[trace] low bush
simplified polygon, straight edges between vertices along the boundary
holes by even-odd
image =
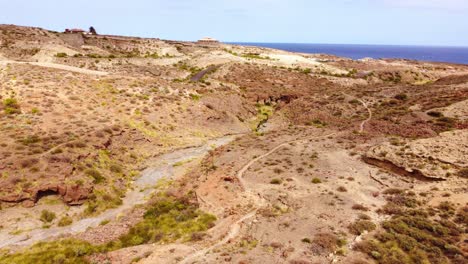
[[[6,255],[0,256],[0,263],[5,264],[10,263],[33,264],[44,263],[77,264],[83,264],[90,263],[84,258],[87,256],[97,252],[97,248],[86,242],[72,239],[63,240],[39,243],[24,251],[15,253],[10,255]]]
[[[91,168],[89,170],[88,168],[85,172],[86,175],[92,177],[93,179],[93,183],[97,184],[101,183],[106,180],[105,179],[99,171],[95,169]]]
[[[375,235],[375,239],[371,240],[367,240],[357,244],[355,249],[367,254],[380,264],[395,263],[409,264],[430,263],[466,263],[467,260],[462,251],[457,245],[460,240],[465,230],[459,226],[463,221],[459,221],[459,216],[466,221],[468,212],[468,208],[461,210],[454,218],[454,222],[451,220],[455,210],[454,205],[443,201],[437,208],[442,217],[431,217],[430,211],[436,211],[432,208],[422,208],[422,204],[417,200],[413,208],[406,206],[405,203],[398,204],[391,202],[387,203],[387,208],[392,208],[391,210],[385,209],[392,217],[382,223],[383,231]],[[404,192],[391,192],[396,196],[403,196]],[[462,216],[464,211],[466,216]]]
[[[168,242],[180,239],[188,241],[192,239],[192,234],[205,231],[213,226],[216,216],[201,212],[196,206],[191,204],[184,200],[180,200],[170,197],[160,197],[153,203],[145,214],[143,220],[134,227],[130,229],[129,233],[120,237],[118,242],[111,244],[110,247],[116,246],[121,247],[126,247],[140,245],[146,243],[154,243],[159,241]]]
[[[372,222],[368,220],[358,220],[348,226],[348,230],[353,234],[357,235],[361,235],[364,231],[366,231],[370,232],[376,229],[377,226]]]
[[[178,199],[161,195],[148,207],[146,212],[142,221],[138,223],[125,235],[121,236],[118,240],[102,245],[93,245],[87,242],[74,239],[70,239],[39,243],[25,250],[11,254],[0,254],[0,263],[11,264],[10,263],[33,264],[39,263],[82,264],[89,263],[88,257],[96,253],[104,253],[120,249],[126,247],[152,242],[153,243],[160,241],[165,243],[174,241],[180,239],[187,241],[200,239],[204,236],[203,232],[212,227],[217,217],[198,210],[197,206],[189,203],[189,199],[185,198]]]
[[[312,241],[313,246],[315,253],[322,254],[327,254],[336,250],[338,246],[339,241],[338,237],[334,234],[330,233],[320,233],[316,235],[315,235],[313,240]]]
[[[35,135],[31,135],[27,136],[21,140],[20,140],[22,144],[27,146],[35,144],[40,142],[41,140],[41,138],[39,136]]]
[[[55,54],[55,57],[59,58],[63,58],[68,57],[67,53],[64,53],[63,52]]]
[[[368,211],[369,211],[369,207],[368,209],[366,206],[359,204],[354,204],[352,207],[353,210]]]
[[[342,192],[347,192],[347,189],[345,187],[341,186],[340,185],[337,189],[337,191]]]
[[[429,114],[427,115],[438,118],[443,116],[444,115],[440,112],[436,111],[430,111],[426,113]]]
[[[463,168],[465,169],[460,169],[457,174],[459,177],[466,178],[468,179],[468,168]]]
[[[16,98],[8,98],[3,100],[3,105],[5,114],[9,115],[20,114],[21,112],[20,106]]]
[[[311,182],[314,184],[318,184],[322,182],[321,179],[317,178],[313,178]]]
[[[270,181],[270,184],[273,184],[278,185],[282,183],[282,180],[277,178],[273,179]]]
[[[122,166],[121,166],[117,164],[111,164],[109,168],[110,171],[116,173],[122,173],[123,171],[123,170]]]
[[[46,210],[42,210],[40,218],[41,221],[45,223],[49,223],[53,221],[56,217],[56,214],[53,212]]]
[[[395,96],[394,98],[401,101],[404,101],[408,99],[408,95],[403,93],[402,93],[395,95]]]
[[[73,223],[73,219],[72,218],[68,216],[63,216],[65,217],[62,217],[59,221],[57,225],[60,227],[68,226],[72,224]]]

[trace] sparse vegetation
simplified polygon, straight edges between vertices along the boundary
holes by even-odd
[[[398,207],[399,209],[388,212],[393,218],[382,223],[383,231],[376,234],[374,239],[364,241],[356,246],[356,249],[368,254],[370,256],[375,259],[377,263],[402,263],[406,264],[421,263],[450,263],[462,263],[466,260],[461,250],[456,245],[460,239],[463,229],[457,226],[451,219],[454,214],[454,209],[453,204],[445,202],[441,203],[438,207],[442,218],[437,218],[431,217],[431,207],[426,210],[420,207],[420,202],[417,207],[402,203],[396,204],[390,201],[393,207]],[[401,197],[402,193],[390,194],[388,195]],[[396,200],[392,198],[387,198],[388,200]]]
[[[347,189],[343,186],[339,186],[337,189],[337,191],[342,192],[347,192]]]
[[[353,234],[357,235],[361,235],[363,232],[367,231],[369,232],[375,230],[377,226],[372,222],[368,220],[358,220],[348,226],[349,231]]]
[[[273,179],[270,181],[271,184],[278,185],[282,183],[282,180],[277,178]]]
[[[65,216],[61,218],[57,224],[60,227],[68,226],[72,224],[73,223],[73,219],[72,218],[68,216]]]
[[[430,111],[426,113],[429,114],[427,115],[438,118],[443,116],[443,114],[441,112],[437,111]]]
[[[460,169],[458,172],[458,176],[464,178],[468,178],[468,168],[462,168],[464,169]]]
[[[189,203],[187,199],[178,199],[161,195],[149,207],[146,212],[142,221],[130,229],[129,233],[120,237],[117,241],[113,241],[106,244],[97,246],[83,241],[72,239],[52,241],[39,243],[24,251],[11,254],[5,254],[0,256],[0,263],[23,263],[27,264],[46,263],[62,263],[66,264],[70,263],[88,263],[87,257],[95,253],[106,252],[126,247],[144,244],[145,243],[170,242],[180,239],[188,241],[199,236],[204,231],[212,227],[216,218],[212,215],[201,212],[196,206]],[[49,223],[51,218],[50,214],[46,212]]]
[[[4,99],[3,102],[4,112],[8,115],[20,114],[21,112],[20,106],[17,99],[15,98],[6,98],[8,99]]]
[[[162,241],[167,242],[179,239],[190,240],[193,233],[202,232],[212,227],[216,218],[212,215],[201,212],[196,206],[189,203],[188,200],[178,200],[172,197],[168,197],[160,196],[150,206],[144,216],[143,220],[131,229],[129,233],[119,238],[119,242],[111,243],[110,247],[115,247],[119,248],[124,247],[134,246],[146,243],[153,243]]]
[[[100,172],[96,169],[90,168],[85,171],[85,174],[93,178],[93,182],[96,184],[102,183],[105,179]]]
[[[352,206],[352,209],[355,210],[366,211],[370,211],[368,210],[370,209],[365,206],[360,204],[356,204]]]
[[[63,240],[39,243],[33,246],[25,251],[12,254],[7,254],[0,257],[0,263],[4,264],[13,263],[29,264],[48,263],[75,264],[89,264],[85,257],[98,251],[95,247],[88,243],[77,240],[69,239],[67,240]]]
[[[53,212],[46,210],[42,210],[40,218],[41,221],[45,223],[49,223],[53,221],[56,217],[56,214]]]
[[[314,184],[317,184],[322,183],[321,179],[317,178],[313,178],[311,182]]]
[[[394,98],[401,101],[406,101],[408,99],[408,95],[403,93],[402,93],[395,95],[395,96]]]
[[[64,53],[63,52],[55,54],[55,57],[59,58],[63,58],[68,57],[67,53]]]
[[[167,246],[152,257],[173,258],[172,262],[182,262],[185,253],[169,244],[189,244],[199,251],[216,244],[215,249],[192,261],[219,262],[260,262],[264,259],[290,263],[338,261],[344,263],[420,264],[465,263],[468,210],[462,198],[468,172],[464,165],[467,121],[464,115],[467,76],[464,66],[429,62],[421,63],[398,60],[352,60],[323,55],[290,54],[284,51],[237,45],[208,45],[143,38],[83,35],[85,46],[75,45],[77,36],[3,24],[0,28],[1,58],[7,58],[0,71],[0,208],[5,214],[0,236],[15,237],[2,243],[14,249],[11,253],[0,251],[0,263],[104,263],[106,258],[127,262],[142,260],[149,245],[121,251],[120,249],[149,243]],[[215,217],[200,210],[197,202],[221,216],[219,230],[207,231],[217,222]],[[16,246],[29,241],[45,238],[47,242],[23,249]],[[92,243],[76,240],[50,241],[54,238],[81,237]],[[158,177],[175,179],[171,184],[153,181]],[[68,237],[66,231],[80,229],[86,232]],[[224,245],[226,234],[234,235]],[[350,252],[356,248],[364,253]]]

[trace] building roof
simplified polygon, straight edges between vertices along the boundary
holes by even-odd
[[[197,41],[207,41],[214,42],[218,42],[218,40],[213,38],[207,37],[205,37]]]

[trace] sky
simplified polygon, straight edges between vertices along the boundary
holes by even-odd
[[[468,0],[131,0],[80,0],[76,1],[58,0],[0,0],[0,24],[12,24],[41,27],[62,32],[66,28],[88,28],[93,25],[99,33],[158,38],[176,40],[196,40],[206,36],[213,37],[225,42],[267,42],[300,43],[365,44],[468,46]]]

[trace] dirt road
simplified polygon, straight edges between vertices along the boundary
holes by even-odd
[[[60,64],[48,62],[24,62],[9,60],[0,60],[0,64],[26,64],[38,66],[42,67],[51,68],[62,70],[79,73],[84,74],[102,76],[108,75],[108,72],[98,71],[86,69]]]

